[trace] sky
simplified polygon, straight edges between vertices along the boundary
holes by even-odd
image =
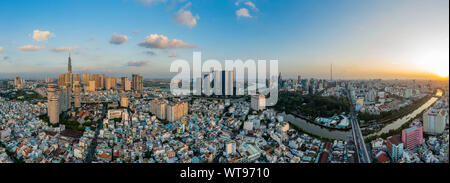
[[[203,61],[214,59],[221,61],[232,59],[279,60],[279,70],[285,78],[300,76],[329,79],[331,63],[333,67],[333,79],[432,79],[449,76],[449,0],[282,0],[85,0],[0,0],[0,78],[11,78],[17,75],[27,78],[54,77],[67,70],[67,58],[70,50],[74,72],[103,73],[114,76],[122,76],[140,73],[146,78],[169,78],[175,74],[168,71],[173,60],[182,59],[192,61],[193,52],[201,52]]]

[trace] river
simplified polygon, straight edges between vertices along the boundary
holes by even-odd
[[[376,133],[371,134],[365,137],[371,137],[375,135],[381,135],[382,133],[386,133],[390,131],[390,130],[394,130],[400,128],[401,126],[417,116],[417,115],[421,113],[425,110],[432,106],[439,98],[443,94],[441,90],[438,90],[436,94],[437,97],[433,97],[420,107],[411,113],[406,116],[402,117],[391,123],[382,128],[381,130]]]
[[[350,130],[345,131],[343,130],[335,130],[323,127],[313,123],[308,122],[300,118],[298,118],[290,114],[284,112],[280,114],[284,117],[284,121],[288,121],[292,124],[300,128],[309,133],[326,138],[332,139],[345,140],[349,140],[352,138],[352,134]],[[379,135],[387,132],[393,129],[396,129],[400,127],[411,119],[415,117],[431,106],[438,100],[441,95],[442,97],[442,91],[438,90],[436,94],[437,97],[433,97],[420,107],[408,115],[398,119],[382,128],[379,132],[367,136],[365,137],[370,137],[375,135]]]

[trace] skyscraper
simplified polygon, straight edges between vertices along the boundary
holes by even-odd
[[[143,76],[137,74],[133,74],[132,77],[132,86],[133,90],[138,91],[142,91],[143,89]]]
[[[90,74],[88,73],[83,73],[82,77],[83,83],[84,86],[88,86],[89,84],[90,79],[91,81]]]
[[[60,103],[57,90],[57,86],[53,84],[49,84],[48,87],[48,96],[47,94],[48,100],[48,109],[47,111],[50,123],[54,124],[59,122],[59,115],[60,109],[59,105]]]
[[[68,64],[68,72],[71,73],[72,73],[72,69],[71,60],[70,53],[69,51]]]
[[[75,81],[74,86],[74,106],[78,108],[81,107],[80,93],[81,87],[79,81]]]

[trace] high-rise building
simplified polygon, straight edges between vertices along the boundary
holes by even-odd
[[[398,162],[398,160],[402,157],[403,153],[403,144],[401,140],[400,140],[398,136],[391,136],[386,139],[386,145],[387,151],[392,160],[392,162]]]
[[[98,77],[100,77],[99,80],[99,87],[96,89],[103,90],[105,89],[106,78],[105,74],[103,74]]]
[[[235,72],[233,71],[214,71],[212,74],[214,78],[213,82],[214,88],[214,95],[235,95],[235,90],[234,92],[235,84]]]
[[[166,107],[166,119],[170,122],[172,122],[178,120],[182,117],[188,113],[188,103],[186,102],[171,102],[173,103],[169,103]]]
[[[73,75],[73,81],[74,83],[77,82],[80,84],[81,84],[81,77],[79,73],[77,73]]]
[[[69,52],[68,63],[68,72],[71,73],[72,73],[72,67],[70,54]]]
[[[133,74],[132,77],[132,87],[134,91],[142,91],[143,89],[143,76],[137,74]]]
[[[114,77],[106,77],[106,81],[105,88],[107,90],[115,89],[116,87],[116,78]]]
[[[161,100],[155,99],[150,102],[150,112],[154,115],[159,119],[164,120],[166,119],[166,112],[165,108],[166,106],[166,102]]]
[[[88,86],[89,84],[90,79],[91,81],[90,74],[88,73],[83,73],[82,78],[83,76],[82,81],[83,79],[83,84],[84,86]]]
[[[208,96],[212,95],[213,93],[213,91],[211,89],[211,74],[209,73],[205,74],[203,76],[202,83],[203,81],[202,86],[203,94],[207,95]]]
[[[417,147],[423,144],[423,130],[422,126],[417,127],[416,125],[416,127],[412,127],[407,129],[402,130],[402,141],[404,145],[404,149],[405,148],[409,150],[412,151]]]
[[[14,79],[14,88],[17,89],[23,89],[24,87],[25,81],[18,76],[17,75]]]
[[[59,122],[59,115],[60,109],[59,105],[60,103],[57,90],[57,86],[53,84],[49,84],[48,87],[48,96],[47,94],[48,100],[48,108],[47,110],[50,123],[54,124]]]
[[[59,74],[58,77],[58,81],[57,82],[58,86],[64,86],[66,81],[65,76],[66,78],[66,74]]]
[[[127,108],[128,106],[128,96],[127,98],[126,94],[122,94],[121,97],[121,107],[123,107]]]
[[[131,80],[127,77],[126,76],[124,83],[124,90],[127,91],[131,91],[132,89],[132,84]]]
[[[223,87],[223,91],[224,95],[234,95],[235,78],[235,74],[234,71],[223,71],[222,74],[223,79],[224,77]]]
[[[251,97],[251,108],[256,111],[263,110],[264,110],[266,105],[265,96],[263,95],[254,95],[252,96]]]
[[[92,80],[90,81],[89,81],[87,86],[85,86],[85,91],[88,92],[95,92],[96,90],[96,81]]]
[[[441,134],[445,131],[447,117],[446,112],[444,109],[430,109],[430,110],[424,113],[423,116],[423,129],[424,133],[435,135]]]
[[[93,75],[91,80],[95,81],[95,89],[98,90],[96,89],[100,90],[101,88],[101,77],[97,74],[95,74]]]
[[[80,83],[79,81],[75,81],[74,86],[74,106],[78,108],[81,107],[81,101],[80,96],[81,88]]]

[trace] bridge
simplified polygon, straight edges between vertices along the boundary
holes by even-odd
[[[371,163],[371,159],[366,147],[364,140],[364,136],[362,134],[357,118],[354,105],[351,97],[349,88],[347,86],[347,95],[350,105],[350,123],[352,127],[353,140],[357,151],[358,156],[358,162],[361,163]]]

